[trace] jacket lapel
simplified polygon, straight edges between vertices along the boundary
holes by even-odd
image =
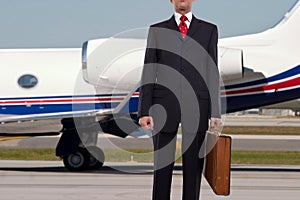
[[[168,20],[167,27],[169,29],[175,31],[176,36],[182,41],[183,39],[180,32],[179,28],[175,20],[175,16],[174,15]]]
[[[201,30],[201,20],[198,20],[193,14],[193,16],[189,29],[187,34],[188,36],[193,38],[193,36],[197,31]]]
[[[167,21],[167,28],[168,28],[175,31],[180,31],[179,28],[176,23],[174,15]]]

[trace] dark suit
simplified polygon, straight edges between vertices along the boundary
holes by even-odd
[[[182,143],[183,163],[183,199],[188,200],[199,199],[199,194],[203,164],[203,159],[198,156],[200,148],[204,140],[206,131],[208,128],[208,118],[213,117],[220,118],[219,87],[219,76],[217,66],[217,45],[218,35],[216,26],[198,19],[193,16],[186,38],[183,39],[173,16],[171,19],[165,21],[151,26],[149,30],[145,60],[142,76],[142,85],[140,89],[139,110],[139,117],[144,116],[152,116],[154,120],[154,134],[153,138],[154,146],[155,166],[153,192],[153,199],[159,199],[166,200],[170,199],[170,192],[172,176],[172,171],[174,164],[176,144],[176,135],[179,123],[181,122],[183,135]],[[159,107],[152,106],[157,104],[162,106],[164,110]]]

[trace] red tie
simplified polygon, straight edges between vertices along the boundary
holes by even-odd
[[[179,28],[182,35],[183,39],[186,37],[188,30],[187,23],[186,25],[185,21],[188,20],[186,16],[184,15],[182,15],[180,19]]]

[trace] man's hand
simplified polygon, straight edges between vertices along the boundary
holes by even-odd
[[[139,119],[139,123],[143,129],[148,130],[153,130],[154,125],[153,120],[154,119],[150,116],[144,116]]]
[[[210,126],[213,130],[217,130],[217,132],[220,128],[222,124],[222,122],[220,118],[211,118],[210,121]]]

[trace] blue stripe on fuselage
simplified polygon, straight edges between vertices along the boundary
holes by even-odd
[[[64,112],[70,112],[90,110],[108,109],[117,107],[119,104],[119,102],[107,103],[102,103],[98,102],[100,103],[91,103],[69,104],[43,104],[27,106],[25,105],[6,105],[0,106],[0,114],[7,115],[21,115],[36,114],[40,114]],[[125,105],[121,111],[122,112],[136,112],[138,108],[138,98],[134,97],[136,98],[131,98],[129,102]]]
[[[296,99],[300,98],[300,88],[296,88],[298,89],[293,89],[280,92],[264,93],[249,95],[245,95],[229,97],[226,98],[227,104],[227,109],[226,113],[228,113],[245,110],[253,108],[256,108],[268,105],[270,105]]]
[[[300,98],[300,88],[296,88],[298,89],[294,89],[280,92],[264,93],[249,95],[234,96],[226,98],[227,106],[226,113],[229,113],[249,109],[282,102]],[[102,103],[70,104],[56,104],[34,105],[29,106],[23,105],[0,106],[0,114],[12,114],[17,115],[36,114],[40,114],[60,112],[70,112],[74,111],[95,110],[110,108],[114,108],[120,103],[116,102],[117,103]],[[128,112],[132,113],[137,112],[138,108],[138,98],[135,97],[130,99],[130,100],[123,108],[120,112],[123,113]]]
[[[299,66],[293,68],[289,70],[271,77],[249,82],[225,86],[225,88],[226,90],[239,88],[243,87],[247,87],[252,86],[264,84],[283,79],[294,76],[295,75],[300,74],[300,65],[297,65]]]

